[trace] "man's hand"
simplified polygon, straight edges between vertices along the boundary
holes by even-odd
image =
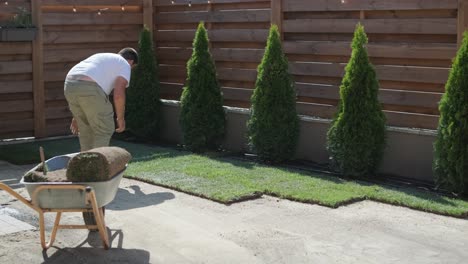
[[[122,118],[118,119],[120,118],[117,118],[117,126],[118,126],[115,131],[118,133],[120,133],[124,131],[125,131],[125,120]]]
[[[78,125],[75,119],[73,117],[71,123],[70,128],[70,132],[71,130],[72,134],[76,135],[80,132],[79,131]]]

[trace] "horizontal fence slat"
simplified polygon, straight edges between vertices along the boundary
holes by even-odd
[[[264,54],[264,50],[260,49],[241,49],[219,48],[210,49],[213,57],[216,61],[248,62],[260,62]],[[187,61],[193,53],[191,48],[165,47],[159,47],[157,50],[158,60],[182,60]]]
[[[17,93],[24,93],[31,92],[33,91],[32,82],[33,81],[0,81],[0,94]]]
[[[283,2],[283,11],[288,12],[299,11],[297,12],[312,11],[333,11],[372,10],[409,10],[432,9],[457,9],[458,5],[458,0],[423,0],[425,1],[417,0],[384,0],[380,1],[370,0],[357,0],[359,1],[351,0],[288,0]]]
[[[20,54],[31,54],[32,52],[32,47],[31,42],[0,42],[0,55]]]
[[[406,66],[399,66],[377,65],[375,67],[377,74],[378,80],[401,81],[435,83],[444,84],[448,78],[449,69],[443,68],[430,68]],[[342,78],[344,74],[345,63],[320,63],[298,62],[291,62],[289,67],[292,74],[299,75],[324,76],[329,77],[337,77]]]
[[[67,118],[71,118],[72,116],[71,112],[68,110],[68,106],[61,106],[59,107],[47,107],[46,110],[46,119],[56,119]]]
[[[43,13],[43,22],[44,26],[53,25],[91,25],[95,24],[99,25],[124,24],[134,24],[138,25],[143,23],[143,17],[141,13],[123,13],[106,13],[99,15],[96,13],[82,13],[78,14],[72,13],[69,14],[65,13]]]
[[[286,20],[283,23],[283,29],[285,33],[353,33],[357,24],[360,23],[364,26],[366,33],[391,34],[457,34],[457,19],[449,18],[419,18],[415,19],[368,19],[364,20],[356,19],[308,19]]]
[[[48,120],[47,119],[46,126],[46,130],[47,136],[49,136],[70,135],[71,133],[69,128],[70,122],[70,120],[63,119],[65,120],[58,120],[62,122],[53,122],[53,123]]]
[[[31,73],[32,71],[32,62],[30,61],[10,61],[4,62],[0,61],[0,75],[15,74],[27,73]]]
[[[66,0],[42,0],[42,5],[47,6],[74,6],[86,5],[90,6],[97,5],[101,6],[102,5],[113,5],[120,6],[120,4],[124,3],[127,5],[140,5],[142,4],[142,0],[129,0],[118,2],[120,1],[112,0],[72,0],[74,1]]]
[[[419,82],[432,83],[445,84],[448,78],[449,73],[449,69],[443,68],[425,68],[421,67],[401,66],[394,66],[378,65],[374,67],[376,68],[377,74],[379,80],[403,81],[414,82]]]
[[[387,118],[387,125],[401,127],[419,128],[430,129],[436,129],[438,122],[438,116],[434,115],[430,115],[407,113],[401,112],[387,111],[383,111]],[[298,103],[296,108],[299,114],[322,118],[331,119],[334,115],[337,109],[336,106],[319,104],[307,103]]]
[[[32,111],[33,109],[33,101],[31,100],[17,100],[15,101],[9,101],[1,102],[0,105],[0,113],[10,113],[17,112]]]
[[[262,29],[226,29],[224,30],[209,30],[208,32],[209,38],[211,42],[266,42],[268,34],[268,30]],[[192,42],[195,35],[195,30],[161,30],[156,32],[157,36],[156,39],[159,41],[176,41]]]
[[[270,0],[264,1],[266,0],[213,0],[212,3],[216,4],[220,4],[245,3],[246,3],[269,2]],[[171,0],[156,0],[158,1],[153,1],[153,5],[156,6],[178,6],[182,5],[187,6],[187,2],[181,1],[174,1],[174,3],[173,4]],[[207,4],[207,0],[191,0],[192,4]]]
[[[34,129],[34,121],[33,119],[29,119],[9,120],[1,120],[0,118],[0,132],[1,130],[0,136],[1,138],[1,134],[9,133],[14,132],[29,131]]]
[[[139,32],[134,30],[123,30],[121,31],[70,31],[50,32],[46,31],[43,35],[44,43],[49,44],[56,44],[79,43],[104,43],[125,42],[129,40],[138,39]]]
[[[384,104],[397,105],[413,106],[437,109],[442,95],[441,93],[430,93],[398,90],[380,89],[379,94],[379,101]],[[296,83],[297,96],[336,100],[340,100],[339,87],[334,85],[313,84],[303,83]]]
[[[393,58],[422,59],[451,59],[455,57],[457,50],[456,44],[440,44],[422,43],[418,44],[398,43],[370,43],[366,45],[370,57]],[[285,53],[294,54],[326,55],[339,56],[350,56],[352,51],[350,42],[326,41],[285,41],[283,45]]]
[[[73,52],[67,49],[65,50],[44,50],[44,63],[70,62],[77,62],[82,60],[96,53],[105,52],[110,52],[109,48],[89,48],[84,49],[73,49]]]
[[[439,117],[435,115],[431,115],[417,114],[400,112],[384,111],[387,118],[387,124],[391,126],[403,127],[414,128],[418,128],[429,129],[433,130],[437,129],[438,123],[438,119]]]
[[[164,24],[196,23],[203,21],[207,23],[212,22],[218,23],[237,22],[270,22],[270,10],[229,10],[227,11],[197,12],[176,12],[158,13],[155,19],[155,25]]]

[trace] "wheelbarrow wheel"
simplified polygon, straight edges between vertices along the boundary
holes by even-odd
[[[82,213],[85,224],[86,225],[97,225],[94,214],[93,212],[84,212]],[[103,216],[105,216],[105,207],[98,208],[103,210]],[[97,229],[88,229],[92,232],[95,232],[99,230]]]

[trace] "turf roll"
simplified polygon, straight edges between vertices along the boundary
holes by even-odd
[[[125,169],[126,164],[132,159],[131,154],[123,148],[117,147],[102,147],[98,148],[95,148],[78,154],[69,160],[66,176],[69,181],[76,182],[93,182],[106,181]]]

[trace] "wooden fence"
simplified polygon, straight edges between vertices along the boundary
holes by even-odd
[[[33,135],[34,129],[33,74],[32,60],[33,52],[33,46],[31,42],[0,42],[0,138],[5,138],[29,136]],[[0,1],[0,22],[4,22],[12,19],[18,8],[24,8],[31,11],[31,0],[23,1],[8,1],[6,6],[5,2]]]
[[[169,98],[179,98],[186,73],[185,64],[191,53],[190,47],[197,21],[208,21],[209,34],[212,45],[212,50],[227,105],[248,107],[256,76],[256,68],[261,60],[270,22],[278,24],[283,34],[283,46],[290,63],[290,70],[294,76],[298,97],[297,107],[300,114],[329,118],[334,114],[339,97],[339,87],[346,63],[351,53],[350,44],[356,24],[360,22],[364,25],[370,41],[368,48],[372,63],[376,66],[381,88],[380,98],[388,118],[388,125],[436,129],[438,117],[438,106],[448,75],[449,68],[457,48],[457,32],[458,0],[381,0],[377,1],[363,0],[317,0],[249,1],[215,1],[190,7],[183,3],[172,5],[170,0],[156,1],[155,30],[160,64],[163,96]]]
[[[330,119],[336,109],[340,81],[351,52],[350,43],[355,25],[359,22],[363,24],[369,37],[368,52],[376,68],[381,87],[380,98],[388,118],[388,125],[433,129],[437,127],[438,113],[437,106],[444,89],[452,59],[455,55],[461,34],[468,25],[468,0],[249,0],[191,0],[191,6],[184,0],[143,0],[69,0],[18,0],[9,2],[8,9],[0,2],[0,21],[10,16],[15,5],[30,7],[39,33],[35,41],[28,43],[16,43],[0,42],[0,138],[27,136],[41,137],[67,134],[70,117],[63,94],[63,80],[69,69],[79,61],[96,52],[115,52],[126,45],[136,47],[139,33],[143,24],[152,27],[159,61],[162,99],[179,99],[186,76],[186,63],[191,54],[191,46],[198,21],[205,21],[209,33],[211,49],[216,64],[226,106],[249,107],[256,76],[256,69],[262,57],[270,24],[278,24],[283,36],[283,47],[289,59],[291,72],[294,76],[298,97],[298,113]]]

